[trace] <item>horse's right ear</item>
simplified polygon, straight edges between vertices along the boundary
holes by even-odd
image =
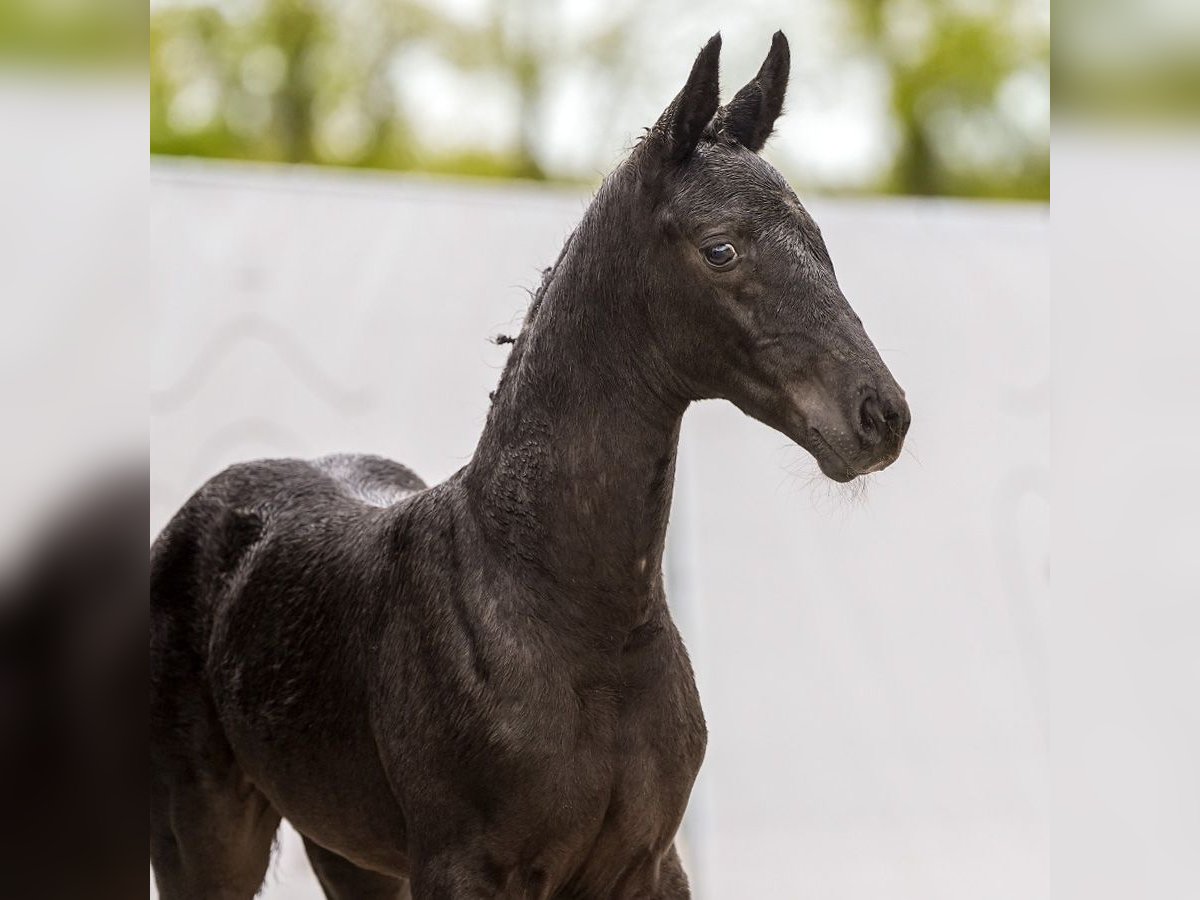
[[[712,36],[697,56],[685,85],[650,130],[644,143],[644,150],[661,162],[677,163],[686,158],[694,149],[719,107],[719,59],[722,37],[717,33]]]

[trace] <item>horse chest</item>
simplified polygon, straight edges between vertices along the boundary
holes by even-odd
[[[684,813],[692,785],[702,760],[706,737],[704,722],[689,668],[673,665],[668,653],[665,670],[657,666],[630,679],[620,690],[570,688],[579,701],[578,713],[572,722],[538,722],[542,733],[555,733],[553,750],[528,754],[521,786],[507,793],[505,804],[510,812],[501,828],[514,824],[522,833],[495,834],[498,843],[512,846],[512,840],[538,851],[523,863],[549,873],[551,883],[573,886],[571,896],[641,896],[653,885],[661,858],[669,850]]]

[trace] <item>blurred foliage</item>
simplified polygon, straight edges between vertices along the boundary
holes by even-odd
[[[317,0],[263,0],[251,10],[230,11],[222,4],[173,5],[153,14],[151,22],[151,150],[157,153],[332,164],[506,177],[547,178],[537,156],[537,125],[550,84],[546,74],[551,65],[571,59],[590,59],[611,67],[625,23],[618,22],[573,44],[561,41],[552,29],[535,29],[526,15],[537,3],[496,1],[480,22],[464,22],[422,3],[405,0],[365,0],[333,13]],[[493,73],[511,86],[517,98],[513,147],[499,151],[485,147],[429,152],[397,96],[393,63],[420,46],[461,71]]]
[[[1146,124],[1194,122],[1200,112],[1200,9],[1193,0],[1061,0],[1055,11],[1071,27],[1062,29],[1056,41],[1053,67],[1054,101],[1067,113]]]
[[[559,180],[590,180],[602,156],[578,167],[548,164],[541,138],[563,70],[598,72],[610,95],[620,95],[637,75],[635,30],[643,26],[636,3],[612,5],[613,12],[591,28],[567,27],[560,20],[562,4],[525,0],[485,0],[478,16],[454,14],[419,0],[253,0],[165,0],[152,10],[150,29],[151,151],[159,153]],[[1049,92],[1049,20],[1014,16],[1009,0],[829,0],[839,7],[844,51],[881,67],[890,86],[892,165],[856,191],[1046,199],[1049,195],[1049,134],[1014,117],[1003,93],[1023,78],[1026,90]],[[501,147],[482,139],[475,145],[438,146],[399,89],[413,58],[503,87],[512,98],[510,135]]]
[[[147,7],[133,0],[0,0],[0,56],[6,63],[51,64],[56,66],[87,67],[98,65],[127,64],[145,56]]]
[[[1050,36],[1012,21],[1013,4],[970,4],[946,0],[847,0],[865,52],[877,54],[889,72],[891,105],[899,141],[885,188],[895,193],[1049,199],[1049,135],[1024,135],[1021,125],[1006,110],[999,93],[1020,73],[1043,77],[1048,92]]]

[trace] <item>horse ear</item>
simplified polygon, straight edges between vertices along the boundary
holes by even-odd
[[[781,30],[773,35],[770,51],[754,79],[741,89],[724,109],[723,118],[724,131],[750,150],[757,152],[763,147],[781,113],[790,70],[790,52],[788,42]]]
[[[666,161],[679,162],[688,156],[694,149],[719,107],[719,58],[722,40],[718,32],[711,37],[696,58],[686,84],[663,113],[650,131],[649,140]]]

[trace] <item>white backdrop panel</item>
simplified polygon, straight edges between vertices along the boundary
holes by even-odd
[[[1048,897],[1048,793],[1044,632],[1048,548],[1049,373],[1047,217],[1043,208],[934,202],[814,200],[808,205],[822,226],[844,289],[909,397],[914,416],[907,454],[856,498],[815,481],[804,453],[723,402],[700,404],[685,419],[668,569],[672,599],[692,651],[710,727],[710,750],[686,826],[689,863],[699,898],[863,900],[1037,900]],[[518,327],[527,296],[588,201],[582,191],[305,170],[158,161],[152,169],[152,532],[206,478],[237,459],[353,450],[393,455],[433,482],[468,460],[506,353],[485,338]],[[266,897],[319,897],[293,834],[285,833]]]

